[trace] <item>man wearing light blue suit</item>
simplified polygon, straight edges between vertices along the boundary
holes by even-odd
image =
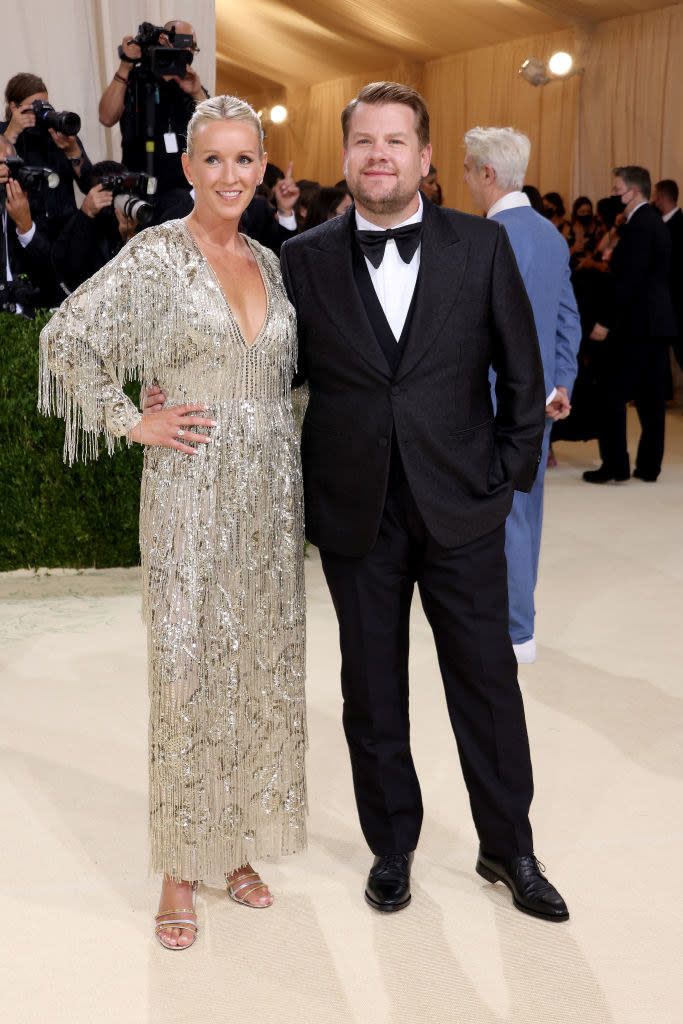
[[[542,525],[544,480],[552,422],[569,416],[571,392],[577,372],[577,354],[581,336],[580,319],[570,279],[569,250],[565,239],[553,224],[533,210],[522,188],[530,154],[530,143],[527,137],[511,128],[477,128],[466,133],[465,179],[474,202],[488,217],[501,222],[506,228],[533,310],[543,365],[546,393],[546,425],[538,475],[530,493],[515,492],[512,509],[506,523],[506,545],[510,615],[510,634],[518,662],[534,662],[536,657],[534,592],[537,579]]]

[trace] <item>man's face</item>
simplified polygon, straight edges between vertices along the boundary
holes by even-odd
[[[352,113],[344,153],[344,176],[358,207],[375,214],[388,215],[402,211],[415,199],[421,180],[428,172],[431,158],[431,146],[420,149],[416,128],[416,113],[403,103],[369,104],[360,102]]]
[[[618,197],[625,208],[634,199],[634,191],[621,177],[617,176],[614,179],[613,187],[611,192],[612,196]]]
[[[464,164],[464,173],[463,180],[468,187],[470,192],[473,204],[478,209],[486,209],[485,191],[486,177],[486,168],[477,169],[473,158],[468,152],[465,157]]]

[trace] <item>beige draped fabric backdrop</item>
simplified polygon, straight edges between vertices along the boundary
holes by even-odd
[[[82,118],[81,138],[92,161],[108,158],[120,159],[120,133],[118,128],[106,129],[98,123],[98,106],[100,97],[118,66],[117,47],[125,34],[135,35],[142,20],[161,26],[166,21],[181,16],[193,24],[201,51],[195,61],[203,82],[211,94],[215,89],[215,3],[211,0],[136,0],[23,0],[19,3],[5,5],[3,16],[3,100],[5,83],[17,72],[26,71],[38,74],[47,84],[51,101],[56,108],[76,111]]]
[[[270,159],[284,167],[292,158],[296,177],[309,177],[330,185],[341,177],[340,110],[365,82],[382,77],[404,81],[421,90],[430,105],[434,156],[447,204],[472,211],[469,194],[462,182],[463,135],[471,126],[512,124],[530,135],[532,154],[527,180],[544,191],[558,190],[568,202],[583,191],[595,199],[610,192],[612,167],[621,163],[639,163],[649,168],[654,178],[673,177],[683,183],[683,133],[680,128],[680,107],[683,96],[683,6],[676,5],[646,14],[617,19],[598,25],[591,36],[578,39],[585,54],[585,73],[535,88],[517,76],[518,67],[529,54],[545,60],[558,48],[576,52],[577,36],[570,30],[517,40],[418,65],[368,69],[367,74],[327,82],[286,94],[290,115],[286,125],[267,127]]]

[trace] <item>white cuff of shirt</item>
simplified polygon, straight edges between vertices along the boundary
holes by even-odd
[[[550,393],[546,398],[546,407],[553,401],[557,394],[557,388],[553,387],[552,391]]]
[[[26,233],[20,233],[17,229],[17,235],[21,245],[24,248],[28,246],[32,240],[35,234],[36,228],[35,222],[34,224],[33,222],[30,228]]]
[[[288,230],[295,231],[297,228],[296,216],[293,212],[287,216],[278,211],[278,221],[281,226]]]

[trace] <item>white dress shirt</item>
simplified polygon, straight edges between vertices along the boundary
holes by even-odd
[[[677,206],[665,214],[661,216],[664,223],[666,223],[681,209]]]
[[[369,260],[365,257],[373,286],[396,341],[400,338],[411,303],[417,279],[420,263],[421,244],[410,262],[406,264],[400,256],[394,239],[387,239],[384,257],[379,267],[375,268]],[[355,214],[357,228],[361,230],[378,231],[384,230],[363,218],[356,209]],[[423,216],[423,201],[418,192],[419,210],[413,215],[394,227],[399,227],[421,221]]]

